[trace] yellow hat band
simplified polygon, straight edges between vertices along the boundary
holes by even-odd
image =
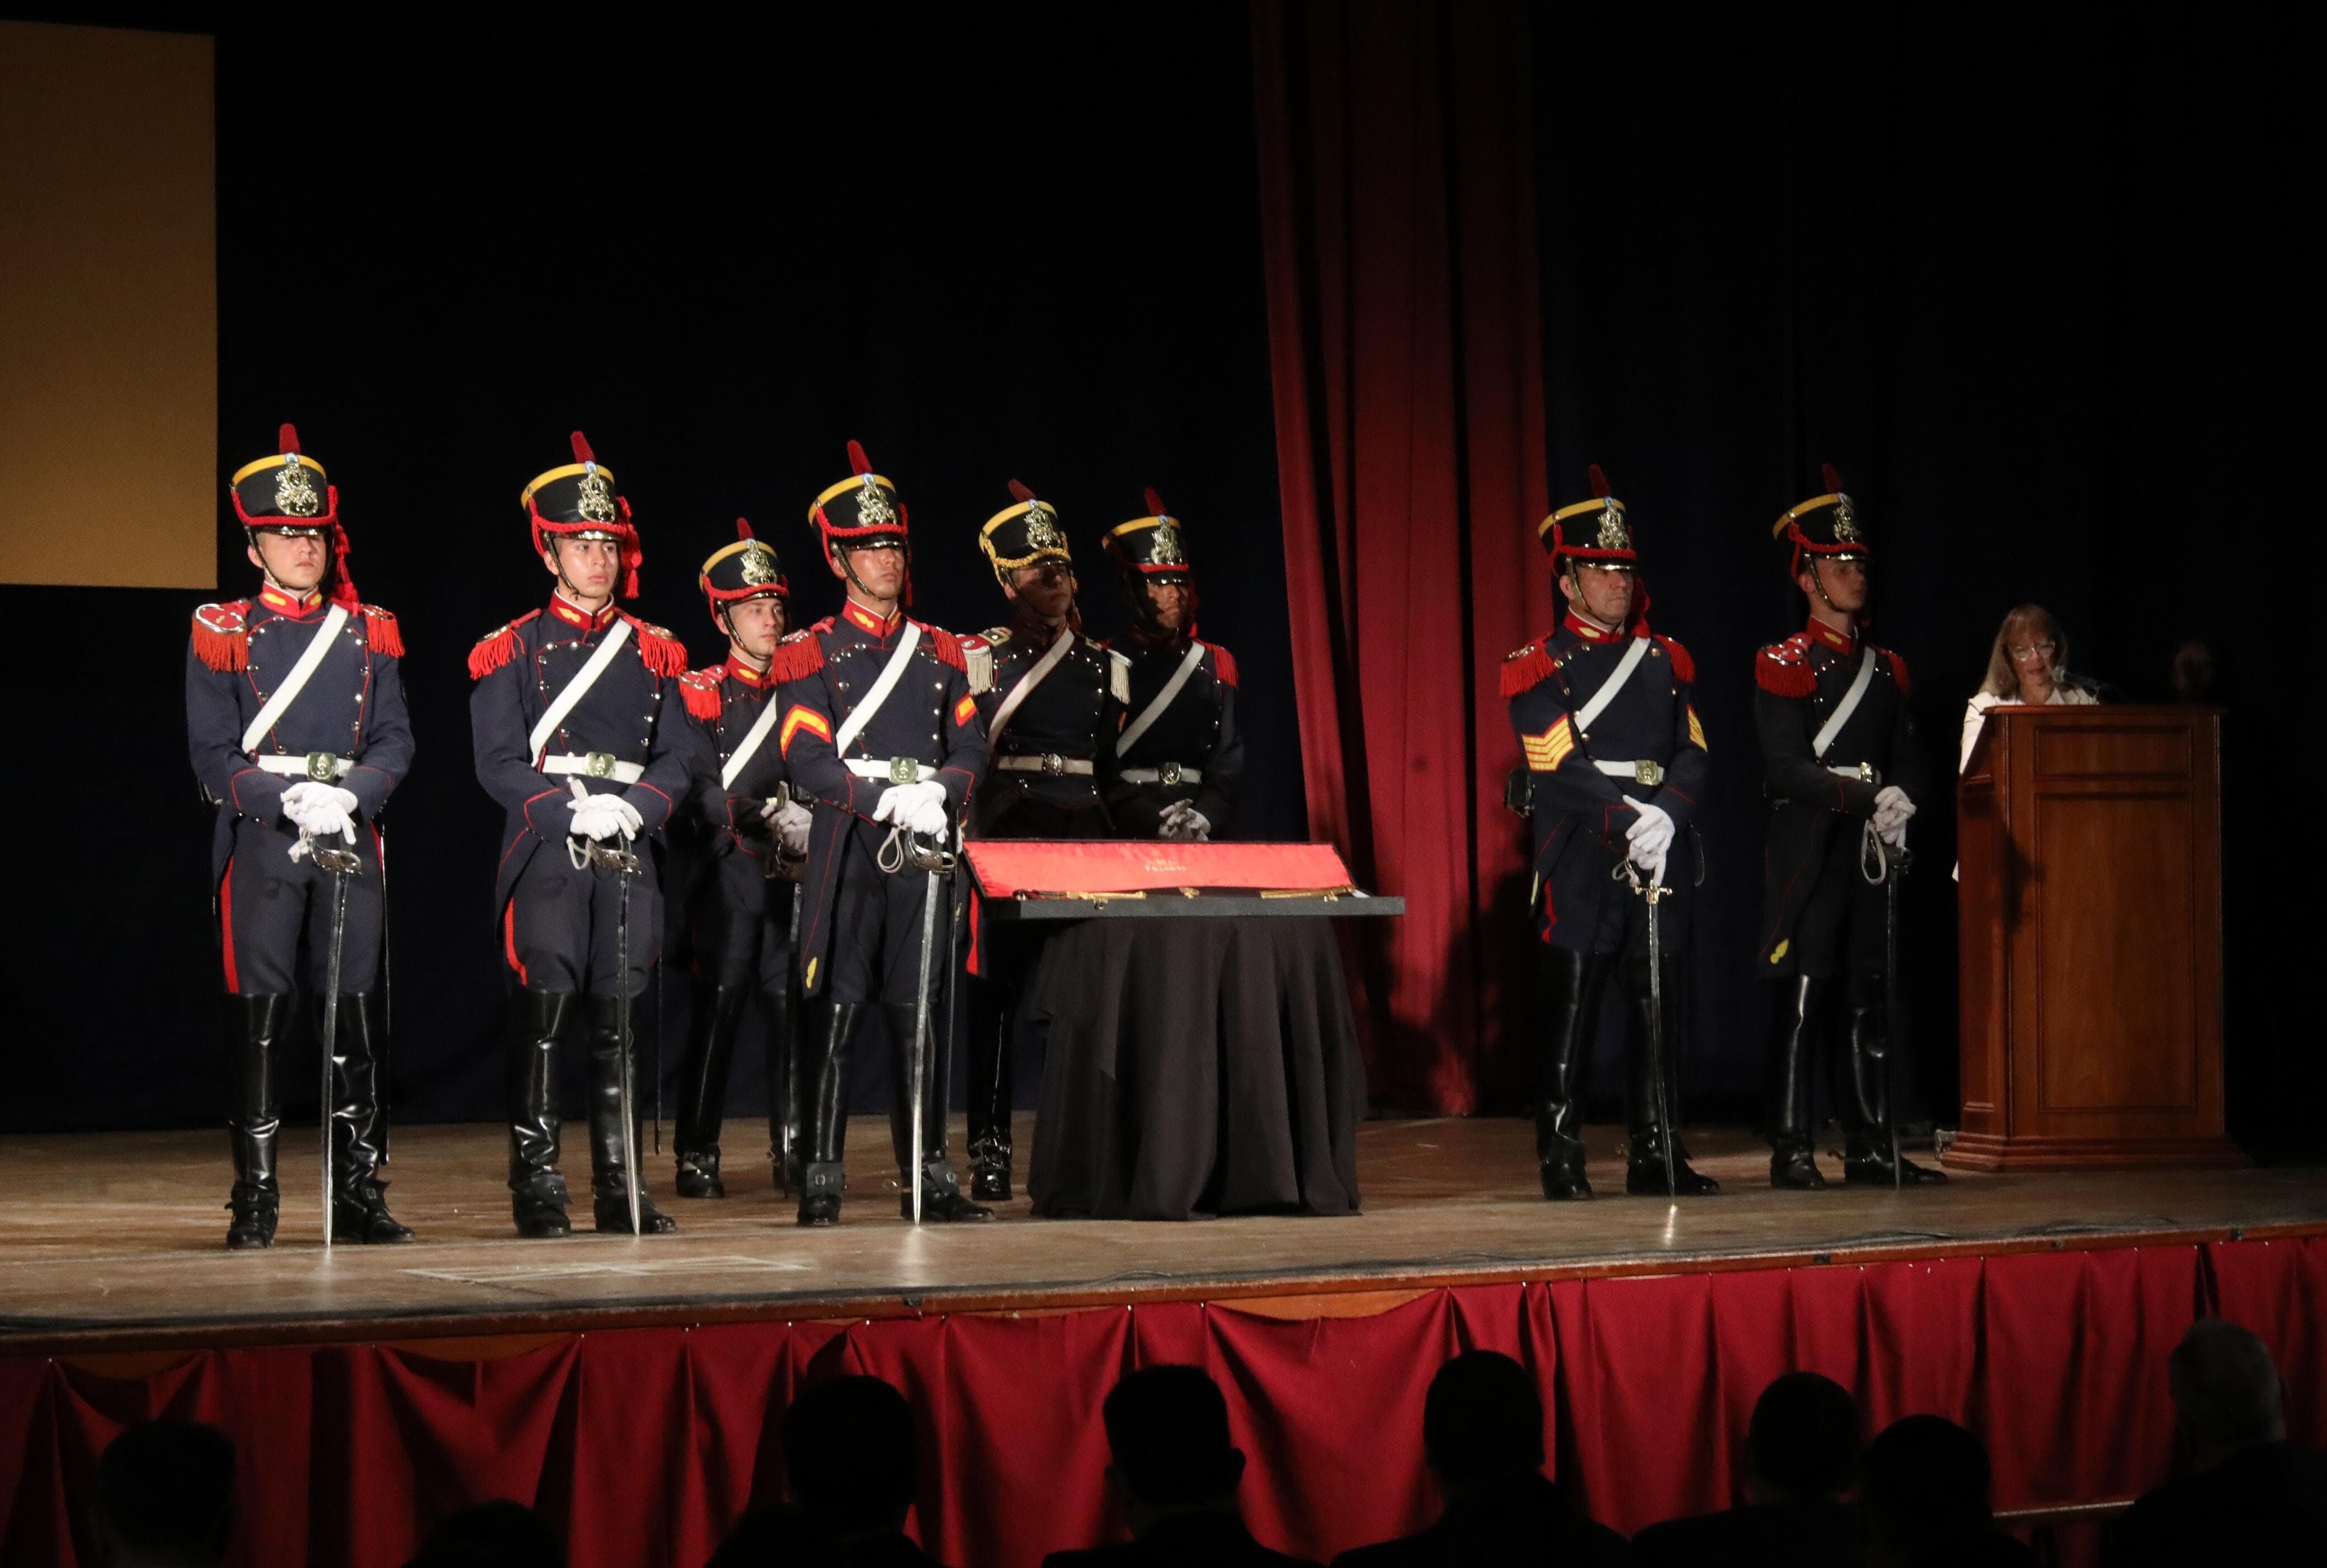
[[[318,477],[327,477],[322,464],[303,454],[278,454],[246,464],[232,475],[229,484],[238,486],[246,479],[255,474],[290,466],[293,462],[313,471]]]

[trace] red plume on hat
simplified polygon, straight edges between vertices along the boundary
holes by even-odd
[[[1022,503],[1034,503],[1037,499],[1033,491],[1017,480],[1013,479],[1008,481],[1008,488],[1014,499]]]
[[[853,472],[859,476],[873,473],[873,466],[860,443],[855,439],[850,439],[847,443],[847,451]]]
[[[1164,502],[1157,490],[1152,487],[1144,489],[1144,499],[1151,514],[1159,518],[1168,515]]]
[[[747,519],[740,517],[736,519],[737,537],[739,541],[751,540],[755,537]]]
[[[1602,468],[1596,463],[1588,465],[1588,478],[1594,498],[1604,499],[1611,496],[1612,490]]]

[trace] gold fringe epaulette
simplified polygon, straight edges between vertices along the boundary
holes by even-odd
[[[683,643],[667,629],[653,625],[623,611],[621,617],[631,625],[640,657],[648,668],[659,677],[675,678],[687,673],[688,657]]]
[[[360,607],[365,619],[368,647],[375,653],[400,658],[405,653],[398,620],[392,611],[378,605],[363,604]]]
[[[537,610],[509,622],[480,640],[472,649],[468,658],[468,668],[472,680],[479,680],[514,659],[519,645],[519,630],[521,627],[538,617],[541,612]]]
[[[1507,656],[1501,667],[1500,687],[1501,696],[1507,701],[1520,695],[1555,673],[1556,667],[1542,639],[1539,639]]]
[[[772,680],[781,682],[803,679],[823,668],[826,660],[818,629],[828,629],[828,621],[816,627],[791,633],[779,643],[771,661],[769,674]]]
[[[1782,643],[1762,647],[1754,663],[1757,684],[1763,689],[1781,697],[1799,698],[1813,695],[1817,689],[1817,675],[1807,660],[1807,640],[1799,634]]]
[[[240,672],[248,666],[248,618],[251,602],[245,600],[201,605],[192,613],[192,652],[208,667],[221,672]]]
[[[721,687],[723,667],[715,666],[700,670],[682,673],[678,677],[687,710],[696,718],[707,722],[716,722],[722,714],[724,704]]]

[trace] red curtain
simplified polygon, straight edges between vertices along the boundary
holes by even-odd
[[[1377,1099],[1446,1112],[1469,1112],[1506,1070],[1491,1053],[1524,988],[1526,875],[1519,834],[1500,810],[1501,779],[1518,757],[1495,686],[1500,658],[1548,624],[1552,608],[1533,526],[1547,510],[1526,8],[1514,3],[1432,5],[1416,0],[1257,0],[1253,8],[1263,240],[1294,670],[1311,833],[1336,844],[1362,883],[1407,900],[1402,921],[1350,923],[1366,949],[1354,966]]]
[[[1742,1494],[1745,1416],[1767,1380],[1796,1367],[1821,1371],[1856,1391],[1873,1429],[1911,1412],[1939,1411],[1981,1431],[1994,1451],[2001,1507],[2133,1496],[2163,1477],[2173,1459],[2165,1355],[2195,1315],[2216,1309],[2262,1334],[2287,1377],[2294,1436],[2327,1441],[2327,1238],[1433,1291],[1378,1316],[1287,1321],[1191,1303],[1061,1314],[627,1330],[482,1345],[240,1349],[162,1358],[0,1358],[0,1561],[14,1565],[90,1561],[85,1523],[97,1456],[126,1422],[165,1413],[209,1421],[230,1433],[239,1451],[238,1565],[395,1568],[433,1519],[470,1500],[502,1495],[534,1503],[568,1539],[575,1568],[696,1568],[741,1510],[780,1489],[775,1418],[801,1381],[832,1368],[875,1373],[905,1390],[922,1421],[918,1529],[959,1568],[1033,1568],[1044,1553],[1117,1533],[1103,1498],[1100,1401],[1123,1371],[1162,1360],[1206,1365],[1227,1393],[1237,1441],[1253,1459],[1243,1498],[1252,1527],[1270,1545],[1315,1558],[1420,1526],[1435,1509],[1420,1462],[1418,1427],[1427,1382],[1443,1358],[1466,1347],[1500,1349],[1533,1368],[1545,1397],[1552,1468],[1597,1517],[1628,1532],[1666,1516],[1724,1507]]]

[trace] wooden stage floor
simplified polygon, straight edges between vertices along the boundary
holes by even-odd
[[[311,1132],[285,1131],[283,1226],[271,1253],[230,1255],[222,1248],[229,1170],[222,1132],[0,1137],[0,1353],[78,1352],[519,1333],[659,1323],[877,1317],[952,1311],[1049,1311],[1143,1300],[1225,1300],[1287,1315],[1381,1310],[1405,1293],[1442,1285],[1624,1274],[1651,1274],[2327,1232],[2327,1172],[2315,1168],[2172,1172],[1962,1175],[1940,1190],[1771,1192],[1762,1147],[1740,1131],[1699,1130],[1691,1141],[1724,1194],[1682,1203],[1622,1196],[1615,1128],[1593,1129],[1594,1202],[1550,1206],[1537,1194],[1528,1126],[1518,1118],[1369,1121],[1358,1134],[1364,1215],[1347,1218],[1253,1218],[1180,1224],[1035,1221],[1023,1195],[988,1225],[913,1229],[897,1218],[884,1123],[862,1117],[850,1129],[849,1199],[840,1227],[802,1232],[759,1165],[765,1124],[739,1119],[727,1129],[731,1198],[716,1203],[672,1199],[668,1154],[649,1163],[650,1189],[681,1224],[677,1236],[520,1242],[509,1226],[502,1129],[489,1125],[416,1126],[397,1132],[392,1206],[421,1239],[409,1246],[321,1248]],[[564,1167],[576,1190],[586,1190],[586,1153],[570,1138]]]

